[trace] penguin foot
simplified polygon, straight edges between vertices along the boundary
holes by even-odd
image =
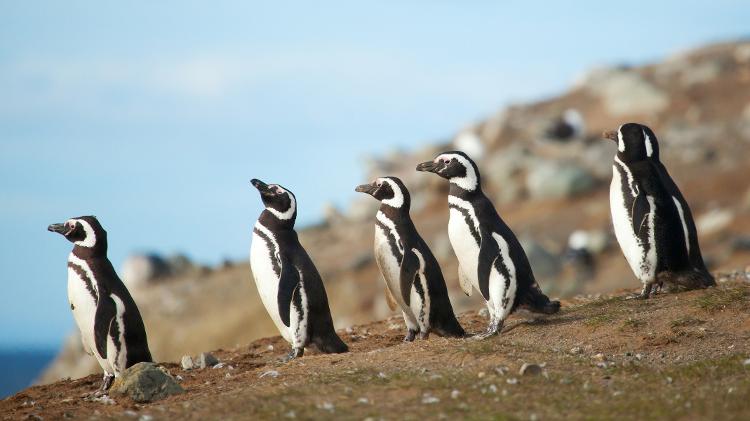
[[[429,338],[430,332],[429,330],[423,330],[422,332],[421,330],[418,336],[420,340],[426,340]]]
[[[115,377],[114,375],[105,373],[103,377],[102,382],[100,387],[94,394],[94,396],[98,397],[104,395],[106,395],[108,391],[111,387]]]
[[[407,332],[406,336],[404,337],[403,342],[412,342],[416,338],[417,332],[416,330],[409,329]]]
[[[492,336],[498,335],[502,329],[504,321],[497,321],[493,320],[490,324],[487,329],[484,333],[477,334],[471,337],[472,339],[477,340],[483,340],[488,338]]]
[[[286,363],[296,358],[302,357],[304,353],[304,348],[293,348],[288,355],[285,356],[281,358],[281,362]]]

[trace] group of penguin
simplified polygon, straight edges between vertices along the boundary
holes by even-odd
[[[602,136],[618,143],[609,195],[615,235],[634,274],[644,286],[638,297],[645,298],[659,290],[704,288],[716,284],[703,261],[692,215],[685,199],[659,159],[658,140],[652,131],[642,124],[628,123]],[[434,160],[418,164],[415,170],[433,173],[448,180],[448,235],[459,264],[458,277],[461,289],[469,296],[475,288],[485,300],[491,318],[486,331],[472,337],[480,339],[499,334],[507,317],[520,307],[542,315],[559,312],[560,301],[552,301],[541,291],[523,248],[482,190],[479,168],[463,151],[440,153]],[[335,331],[324,285],[315,265],[299,241],[294,227],[298,206],[294,194],[284,187],[254,179],[250,182],[259,192],[265,208],[253,228],[250,259],[253,276],[263,304],[284,339],[292,345],[286,360],[302,356],[306,346],[314,345],[323,353],[341,353],[349,350]],[[47,230],[59,233],[75,245],[68,258],[68,298],[86,352],[95,357],[105,373],[99,393],[106,393],[114,378],[134,364],[152,360],[143,321],[136,304],[107,257],[107,234],[95,216],[85,216],[50,225]],[[436,259],[410,219],[410,195],[404,183],[396,177],[382,177],[354,189],[381,201],[375,220],[374,254],[385,283],[388,303],[392,310],[401,309],[407,331],[404,341],[427,338],[431,332],[448,337],[467,337],[453,311],[443,275]]]

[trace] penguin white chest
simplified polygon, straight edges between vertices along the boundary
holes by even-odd
[[[451,207],[449,215],[449,222],[448,227],[449,239],[465,276],[469,279],[474,288],[479,289],[477,268],[478,264],[479,246],[472,233],[473,227],[469,225],[463,212]]]
[[[261,231],[262,235],[254,230],[251,244],[250,255],[250,260],[252,272],[257,289],[261,299],[266,309],[277,328],[286,341],[291,341],[291,335],[288,327],[284,325],[279,314],[278,307],[278,293],[279,275],[276,274],[276,269],[280,270],[280,263],[277,256],[278,250],[278,246],[275,242],[270,232],[260,224],[256,224],[256,230]]]
[[[96,352],[94,333],[95,316],[97,306],[95,297],[96,291],[95,281],[89,270],[87,265],[79,259],[75,261],[68,260],[76,266],[76,268],[68,266],[68,298],[75,321],[81,333],[82,341],[86,352],[91,353]]]
[[[633,185],[630,179],[626,179],[626,188],[631,191],[623,191],[623,177],[632,178],[627,169],[622,169],[624,175],[620,173],[618,166],[614,164],[612,182],[610,186],[610,202],[613,225],[616,237],[625,257],[636,277],[644,283],[654,279],[656,266],[656,251],[653,225],[654,211],[650,212],[641,229],[646,233],[643,240],[633,230],[632,211],[627,204],[625,195],[630,193],[631,197],[638,195],[637,186]],[[653,199],[648,197],[649,204],[653,210]]]

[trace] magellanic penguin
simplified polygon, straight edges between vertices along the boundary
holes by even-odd
[[[312,343],[323,353],[342,353],[348,351],[348,347],[339,337],[335,331],[323,282],[315,266],[305,250],[299,242],[294,226],[297,213],[297,202],[293,193],[279,185],[269,185],[254,178],[251,183],[259,191],[265,207],[254,226],[250,254],[251,269],[260,297],[270,316],[279,330],[283,338],[291,344],[292,349],[286,360],[303,356],[304,347]]]
[[[657,138],[648,127],[634,123],[623,124],[617,131],[604,133],[604,137],[618,143],[613,165],[613,177],[610,188],[610,201],[612,217],[616,237],[633,272],[643,285],[640,298],[648,298],[655,286],[686,289],[708,287],[716,283],[706,268],[698,243],[697,232],[689,206],[659,158]]]
[[[499,333],[506,318],[519,306],[534,312],[549,314],[556,313],[560,307],[559,301],[551,301],[540,290],[527,257],[515,235],[500,217],[492,204],[482,191],[479,170],[475,163],[463,152],[446,152],[439,155],[433,160],[419,164],[416,170],[434,173],[450,181],[448,202],[450,211],[448,230],[450,241],[459,261],[459,282],[464,292],[469,295],[474,287],[479,290],[486,301],[491,318],[487,332],[478,337],[483,338]]]
[[[107,233],[94,216],[84,216],[70,219],[65,222],[49,225],[48,230],[62,235],[75,245],[68,258],[68,296],[71,310],[81,334],[84,351],[96,358],[105,373],[100,390],[102,393],[109,389],[114,378],[119,376],[127,368],[139,362],[151,362],[152,358],[149,349],[144,324],[135,302],[118,276],[107,256]]]
[[[431,330],[441,336],[462,337],[466,334],[456,318],[451,304],[443,275],[437,261],[427,245],[417,231],[409,215],[410,203],[410,194],[401,180],[395,177],[381,177],[371,183],[358,186],[355,191],[368,194],[382,202],[376,215],[375,234],[375,257],[386,284],[386,292],[391,310],[396,310],[396,306],[400,307],[407,327],[407,334],[403,341],[412,342],[417,334],[423,339],[427,338]]]

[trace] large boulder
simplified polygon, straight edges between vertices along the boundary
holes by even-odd
[[[528,192],[533,199],[549,199],[569,197],[590,190],[595,186],[596,182],[592,175],[586,170],[572,163],[539,160],[531,167],[526,182]]]
[[[123,372],[113,383],[110,393],[116,395],[124,395],[129,397],[136,402],[143,403],[162,399],[172,395],[184,393],[185,390],[177,382],[164,367],[159,366],[155,363],[143,362],[134,365]]]
[[[636,71],[624,68],[608,68],[606,69],[599,69],[589,74],[584,83],[587,90],[597,97],[601,98],[608,112],[613,116],[636,115],[648,115],[660,112],[666,109],[670,103],[670,99],[667,94],[644,78]]]

